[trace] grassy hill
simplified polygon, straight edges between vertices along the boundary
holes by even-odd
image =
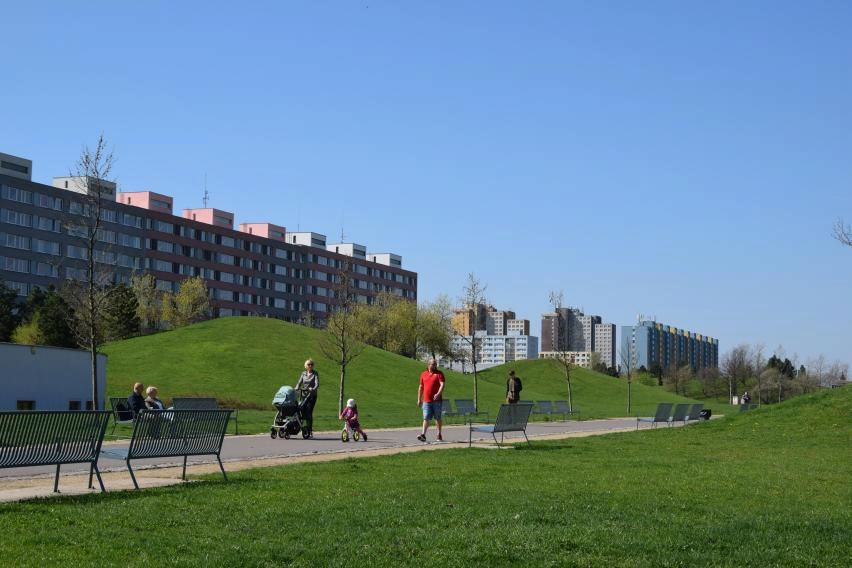
[[[180,329],[109,344],[102,350],[109,356],[107,390],[109,396],[127,396],[134,381],[157,386],[164,402],[175,396],[211,395],[226,403],[240,408],[241,432],[260,432],[265,430],[274,412],[270,401],[281,384],[294,385],[308,356],[316,361],[321,380],[320,394],[315,414],[317,430],[338,428],[336,407],[339,372],[332,362],[324,358],[318,346],[320,331],[272,319],[240,317],[213,320]],[[424,363],[369,347],[351,365],[347,373],[347,397],[357,398],[366,428],[416,425],[420,419],[416,398],[419,375],[425,367]],[[506,374],[513,367],[523,380],[522,398],[536,400],[566,399],[566,389],[561,367],[553,361],[537,360],[519,362],[490,369],[480,374],[480,407],[495,412],[504,398]],[[626,385],[624,381],[583,369],[573,370],[574,401],[584,418],[626,415]],[[687,400],[659,389],[633,384],[633,413],[652,413],[657,402]],[[446,399],[473,398],[473,376],[447,371]]]
[[[218,473],[209,477],[210,483],[0,504],[0,556],[11,565],[123,565],[163,561],[163,551],[169,551],[168,561],[185,566],[228,565],[326,566],[344,559],[355,566],[597,566],[630,567],[689,566],[848,566],[852,551],[852,484],[848,483],[852,468],[852,387],[798,398],[778,405],[691,426],[524,444],[512,450],[456,449],[232,472],[225,484]],[[114,546],[131,528],[157,546]],[[277,530],[282,510],[299,524],[295,530]]]

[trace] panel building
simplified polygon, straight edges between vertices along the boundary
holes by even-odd
[[[172,197],[150,191],[122,192],[109,182],[62,177],[54,178],[53,186],[32,182],[32,161],[0,153],[0,279],[24,297],[32,287],[60,286],[65,279],[84,279],[87,253],[78,229],[88,213],[82,194],[97,184],[105,196],[94,260],[111,275],[112,282],[128,282],[133,273],[148,272],[154,276],[159,290],[176,291],[181,280],[195,275],[205,279],[218,315],[261,315],[299,322],[309,312],[320,321],[335,304],[335,280],[343,270],[349,272],[359,302],[369,303],[382,291],[417,301],[417,273],[403,269],[401,256],[390,253],[367,254],[363,246],[350,243],[327,245],[324,235],[310,232],[289,233],[284,226],[266,222],[244,222],[235,230],[233,213],[212,208],[184,209],[181,215],[174,215]]]
[[[695,371],[707,368],[717,368],[719,363],[719,350],[718,339],[653,321],[641,320],[634,326],[625,326],[621,327],[622,350],[629,358],[631,369],[638,369],[644,367],[649,370],[656,362],[664,369],[672,366],[679,367],[689,364]]]
[[[556,358],[559,353],[569,353],[573,362],[579,366],[592,367],[593,353],[598,353],[601,362],[609,368],[615,368],[615,325],[602,322],[601,316],[584,314],[580,309],[567,307],[542,315],[541,328],[541,358]]]

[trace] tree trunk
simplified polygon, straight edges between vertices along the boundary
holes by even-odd
[[[338,411],[339,414],[343,412],[345,401],[345,381],[346,367],[346,363],[341,365],[340,372],[339,400]]]
[[[628,377],[627,386],[627,414],[630,415],[631,411],[631,382],[629,378]]]
[[[479,412],[478,409],[478,388],[477,373],[477,369],[474,355],[473,367],[474,381],[474,402],[475,412]]]
[[[566,363],[565,371],[566,375],[567,388],[568,404],[569,411],[573,412],[572,391],[570,377],[570,370]]]

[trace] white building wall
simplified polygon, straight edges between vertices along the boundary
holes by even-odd
[[[0,342],[0,410],[17,410],[17,401],[35,401],[35,410],[69,410],[69,401],[79,401],[81,410],[86,408],[86,402],[91,400],[91,377],[90,356],[87,351],[43,346],[20,345]],[[103,409],[106,377],[107,356],[100,353],[98,357],[99,402]],[[127,385],[127,392],[131,391],[131,385]]]

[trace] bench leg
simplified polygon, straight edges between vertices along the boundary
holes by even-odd
[[[223,474],[225,481],[228,481],[228,479],[221,460],[219,455],[217,455],[217,460],[219,464],[221,470]]]
[[[189,456],[184,456],[183,464],[182,479],[184,482],[186,479],[186,475],[187,457]]]
[[[113,421],[113,426],[111,432],[111,436],[114,435],[117,426],[117,422]]]
[[[234,420],[235,418],[235,435],[239,435],[238,424],[238,416],[235,415]]]
[[[127,467],[132,479],[135,489],[139,490],[139,486],[135,477],[134,473],[130,464],[130,459],[126,460]]]
[[[56,469],[55,481],[54,488],[54,493],[58,493],[58,487],[60,471],[60,466],[61,465],[57,464]]]
[[[103,481],[96,463],[93,463],[90,470],[89,487],[90,489],[93,488],[92,479],[92,473],[96,474],[102,492],[105,492],[105,487]]]
[[[525,438],[528,445],[531,445],[529,440],[526,434],[525,430],[522,430],[522,432]]]

